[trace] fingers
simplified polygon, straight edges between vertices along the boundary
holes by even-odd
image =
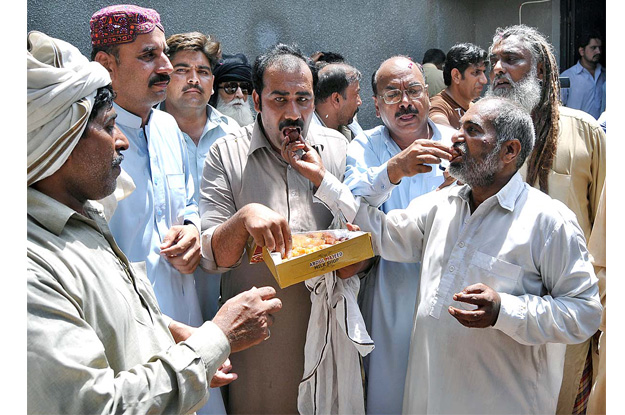
[[[466,327],[473,328],[483,328],[491,326],[491,319],[489,315],[486,311],[482,310],[469,311],[465,310],[461,310],[450,306],[447,311],[461,324]]]
[[[492,303],[484,294],[475,292],[467,293],[462,292],[454,294],[453,299],[456,301],[480,306],[481,305],[486,305]]]
[[[231,383],[238,378],[238,374],[234,373],[223,372],[221,367],[215,374],[211,380],[210,385],[211,388],[221,387],[227,385]]]
[[[350,223],[346,223],[346,226],[349,231],[360,231],[361,229],[358,225]]]

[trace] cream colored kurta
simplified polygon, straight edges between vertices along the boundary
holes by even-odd
[[[310,293],[303,283],[280,289],[265,263],[249,264],[245,253],[240,265],[231,269],[217,268],[213,258],[211,239],[215,228],[231,217],[242,207],[252,202],[264,204],[286,218],[292,232],[327,229],[333,220],[333,215],[323,204],[313,202],[313,186],[309,181],[294,170],[271,148],[259,125],[261,118],[259,114],[256,123],[240,129],[236,135],[230,134],[216,141],[206,158],[200,190],[200,210],[202,218],[202,266],[209,271],[230,271],[222,277],[221,289],[222,301],[254,286],[273,285],[283,305],[281,312],[274,315],[275,321],[271,329],[271,338],[255,347],[232,355],[233,371],[239,374],[239,378],[229,386],[229,413],[255,413],[260,414],[297,413],[298,386],[304,372],[304,347],[311,307]],[[346,139],[338,132],[311,123],[306,139],[309,144],[317,149],[327,170],[342,179],[345,169]]]
[[[574,212],[587,240],[591,234],[595,217],[597,213],[606,173],[606,146],[605,133],[593,117],[582,111],[560,106],[560,131],[556,154],[549,178],[549,195],[562,202]],[[567,346],[564,374],[557,410],[557,414],[571,414],[579,386],[586,357],[591,339],[581,344]],[[526,166],[522,166],[521,173],[525,179]]]

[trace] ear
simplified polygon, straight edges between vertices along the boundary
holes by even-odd
[[[94,60],[102,65],[112,75],[114,69],[116,69],[117,63],[114,56],[107,53],[103,51],[100,51],[95,55]]]
[[[461,73],[457,68],[453,68],[451,71],[451,74],[452,82],[454,82],[457,84],[459,84],[462,78],[462,74]]]
[[[537,64],[537,73],[538,79],[542,80],[540,81],[544,80],[544,64],[541,62]]]
[[[253,90],[252,95],[254,106],[256,112],[261,112],[261,106],[262,108],[260,96],[257,94],[256,90]]]
[[[331,102],[333,106],[333,107],[337,108],[340,107],[342,96],[337,92],[333,92],[331,96]]]
[[[516,169],[516,160],[521,150],[521,144],[519,140],[513,139],[515,140],[509,140],[503,143],[501,153],[501,158],[505,165],[513,164]]]
[[[379,118],[380,118],[380,113],[378,99],[376,96],[373,97],[376,114],[376,117]]]
[[[579,47],[578,49],[578,53],[580,57],[583,55],[584,51],[585,48],[583,47]]]

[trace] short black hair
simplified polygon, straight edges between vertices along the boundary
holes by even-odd
[[[472,64],[478,64],[482,62],[488,65],[488,53],[483,49],[471,43],[454,44],[447,54],[443,71],[443,77],[445,85],[451,85],[451,72],[453,68],[458,69],[463,76],[466,69]]]
[[[576,49],[583,48],[584,48],[590,43],[591,39],[597,39],[602,40],[602,36],[601,35],[598,31],[593,29],[593,30],[586,31],[582,32],[578,39]]]
[[[341,54],[333,52],[321,52],[321,54],[317,60],[317,62],[336,63],[344,63],[345,61],[344,57]]]
[[[89,116],[88,122],[91,122],[100,115],[102,111],[109,111],[113,106],[113,102],[115,98],[115,94],[112,87],[112,83],[105,86],[98,88],[96,94],[91,112]]]
[[[440,49],[432,48],[434,49],[429,49],[425,52],[423,57],[422,64],[431,63],[435,65],[439,65],[445,62],[445,52]]]
[[[252,77],[253,88],[260,97],[264,88],[264,83],[263,78],[265,70],[272,64],[288,56],[292,56],[303,61],[309,68],[311,70],[313,82],[313,91],[315,90],[318,79],[318,70],[314,63],[310,58],[303,54],[299,48],[295,45],[288,45],[280,43],[270,48],[266,53],[264,53],[256,58],[253,66]]]
[[[337,64],[328,64],[319,71],[317,86],[315,90],[315,103],[323,102],[335,92],[340,93],[345,99],[346,97],[345,89],[351,84],[361,79],[361,73],[356,69],[347,64],[339,63]]]

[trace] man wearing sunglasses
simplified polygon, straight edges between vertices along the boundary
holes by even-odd
[[[444,182],[443,172],[437,164],[449,154],[441,142],[450,145],[454,130],[448,127],[437,125],[428,118],[430,103],[422,69],[420,65],[403,56],[395,56],[385,61],[373,75],[372,82],[376,112],[383,124],[358,135],[348,146],[345,182],[355,196],[362,196],[372,205],[378,207],[385,212],[395,209],[403,209],[416,197],[436,189]],[[368,380],[367,387],[367,413],[401,413],[402,401],[415,304],[419,281],[420,264],[391,262],[381,259],[367,273],[361,289],[363,293],[361,308],[369,332],[376,344],[376,348],[365,359],[365,368]]]
[[[220,112],[232,118],[238,122],[240,126],[248,125],[254,122],[254,114],[248,99],[252,92],[251,68],[245,55],[241,54],[224,55],[224,57],[214,69],[214,79],[215,91],[210,100],[210,104]]]

